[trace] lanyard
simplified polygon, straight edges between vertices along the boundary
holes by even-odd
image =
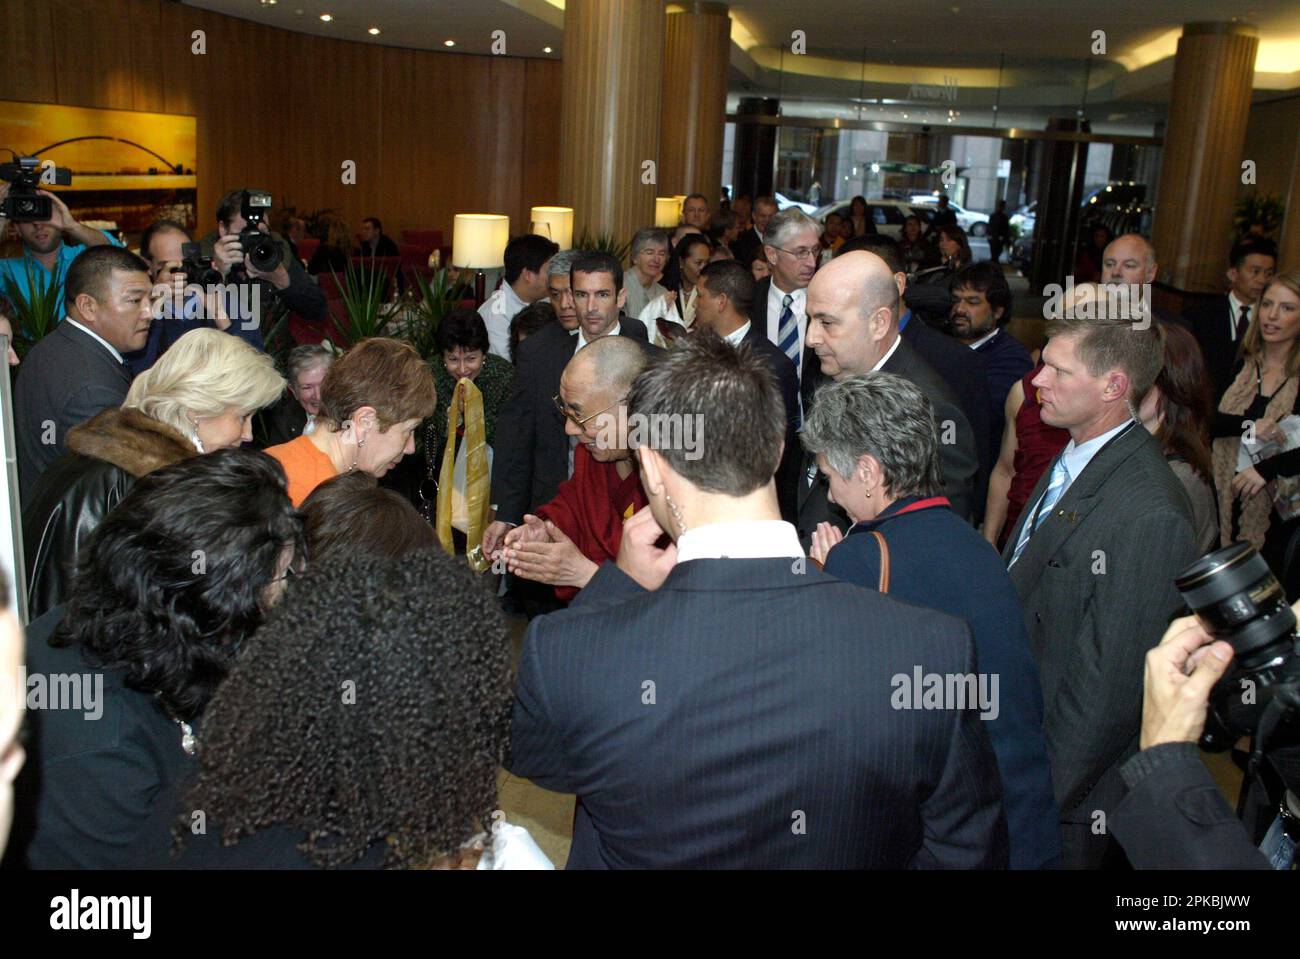
[[[884,516],[879,516],[870,522],[877,525],[907,513],[915,512],[938,507],[951,507],[950,500],[944,496],[936,496],[919,500],[897,511]]]

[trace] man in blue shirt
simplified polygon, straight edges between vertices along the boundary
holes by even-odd
[[[47,286],[54,281],[59,285],[54,315],[57,323],[64,315],[62,284],[71,263],[86,247],[108,244],[121,245],[106,233],[80,224],[72,215],[65,204],[58,196],[43,190],[39,194],[51,198],[53,211],[50,221],[15,224],[25,249],[23,256],[0,259],[0,292],[8,293],[10,289],[17,290],[24,299],[30,300],[31,294],[28,272],[29,263],[32,275]],[[8,195],[10,184],[0,182],[0,202]],[[0,234],[7,223],[6,218],[0,217]]]

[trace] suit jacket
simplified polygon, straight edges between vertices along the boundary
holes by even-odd
[[[1235,322],[1227,294],[1199,301],[1191,306],[1183,317],[1184,323],[1194,335],[1200,347],[1212,381],[1214,392],[1212,398],[1216,408],[1219,400],[1232,382],[1237,365],[1238,349],[1241,341],[1233,341],[1230,335],[1230,322]]]
[[[762,256],[763,242],[753,227],[743,232],[731,245],[734,258],[743,265],[747,266],[756,255]]]
[[[611,563],[601,568],[569,609],[534,619],[526,633],[516,686],[509,771],[550,789],[580,796],[569,868],[715,867],[850,868],[999,868],[1007,864],[1007,841],[996,762],[977,711],[969,709],[911,709],[890,704],[915,667],[938,674],[974,672],[974,644],[964,622],[834,580],[799,560],[779,559],[700,559],[678,564],[658,591],[646,592]]]
[[[397,244],[387,235],[381,233],[375,245],[375,251],[372,255],[369,245],[363,243],[359,245],[354,253],[355,256],[396,257],[400,256],[400,250]]]
[[[993,339],[983,344],[976,350],[964,347],[968,352],[984,362],[987,375],[985,395],[988,413],[985,418],[989,447],[992,457],[991,465],[995,463],[1000,448],[1005,416],[1005,404],[1011,388],[1034,367],[1033,360],[1020,342],[1003,328]],[[980,428],[972,420],[972,426],[979,432]]]
[[[793,362],[775,345],[771,343],[753,320],[742,341],[768,360],[781,392],[787,415],[787,426],[784,451],[776,475],[776,489],[783,519],[794,524],[797,513],[797,492],[798,478],[801,473],[802,449],[798,439],[798,431],[800,420],[800,403],[798,379]]]
[[[977,439],[976,447],[979,469],[973,490],[972,513],[978,523],[982,518],[986,499],[988,479],[998,455],[1004,419],[1002,405],[998,406],[995,426],[989,405],[990,371],[984,357],[914,315],[900,328],[900,334],[924,362],[934,369],[948,386]],[[994,434],[997,438],[991,442],[988,438]]]
[[[518,525],[525,514],[554,498],[560,484],[568,477],[568,439],[564,431],[563,417],[553,403],[563,370],[575,353],[576,338],[558,323],[545,326],[519,344],[510,395],[497,417],[491,488],[497,519]],[[640,341],[650,350],[645,325],[638,320],[621,316],[620,334]]]
[[[977,438],[957,403],[955,395],[939,374],[922,359],[906,340],[900,337],[897,349],[881,369],[910,380],[931,402],[939,436],[939,460],[944,486],[943,493],[951,502],[953,512],[969,521],[974,514],[975,495],[979,474],[979,462]],[[805,452],[803,464],[804,474],[799,478],[798,529],[801,541],[807,547],[818,524],[825,521],[844,531],[851,525],[843,511],[828,502],[826,481],[817,472],[814,458]],[[815,390],[829,379],[820,372],[820,365],[813,354],[803,379],[804,409],[810,409],[815,401]]]
[[[1140,752],[1125,763],[1121,770],[1129,791],[1110,820],[1111,831],[1136,869],[1271,869],[1269,860],[1251,840],[1243,823],[1224,798],[1199,755],[1196,743],[1165,743]]]
[[[755,287],[755,297],[750,309],[751,333],[766,339],[779,349],[779,345],[772,341],[768,333],[767,310],[772,278],[768,277],[758,282]],[[800,385],[801,397],[805,409],[810,398],[812,386],[809,382],[809,376],[813,377],[816,383],[820,382],[820,364],[816,357],[815,351],[805,346],[796,374]]]
[[[1092,824],[1095,811],[1113,812],[1124,792],[1118,767],[1137,751],[1143,694],[1144,656],[1160,640],[1170,618],[1183,608],[1172,581],[1196,556],[1191,509],[1185,490],[1167,464],[1158,442],[1138,424],[1100,450],[1041,522],[1009,573],[1021,600],[1031,649],[1038,664],[1046,710],[1044,723],[1058,804],[1065,823]],[[1002,558],[1009,563],[1024,524],[1029,521],[1052,475],[1050,468],[1042,474],[1006,544]]]
[[[107,348],[67,321],[60,323],[31,349],[18,371],[14,402],[14,415],[21,497],[25,502],[32,496],[36,482],[42,473],[67,450],[66,441],[68,431],[106,408],[121,406],[130,386],[130,375],[126,366],[112,355]]]
[[[298,400],[287,388],[279,400],[256,414],[254,436],[256,445],[262,449],[287,443],[301,435],[307,421],[307,413]]]

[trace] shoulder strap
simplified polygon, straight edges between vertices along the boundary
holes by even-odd
[[[880,553],[880,577],[877,591],[887,594],[889,590],[890,574],[890,556],[887,542],[883,534],[878,530],[873,530],[871,534],[877,542]]]

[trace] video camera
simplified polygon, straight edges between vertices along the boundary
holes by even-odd
[[[239,235],[240,244],[253,267],[262,272],[270,272],[281,264],[283,258],[280,243],[267,233],[263,232],[257,228],[262,223],[272,207],[272,194],[263,191],[245,190],[242,197],[241,214],[247,224]],[[237,270],[242,273],[243,269],[237,266]]]
[[[53,178],[44,182],[55,185],[70,185],[72,181],[70,169],[54,166],[44,167],[38,157],[20,156],[13,162],[0,164],[0,179],[12,184],[0,210],[0,215],[16,223],[46,222],[53,217],[53,204],[51,197],[39,195],[45,169],[53,170]]]
[[[1296,745],[1295,721],[1300,715],[1300,639],[1297,635],[1297,619],[1269,566],[1250,543],[1239,542],[1215,551],[1194,562],[1175,579],[1175,585],[1211,637],[1231,643],[1235,654],[1229,670],[1212,689],[1201,748],[1214,752],[1228,751],[1241,736],[1254,734],[1251,770],[1257,769],[1266,748]]]

